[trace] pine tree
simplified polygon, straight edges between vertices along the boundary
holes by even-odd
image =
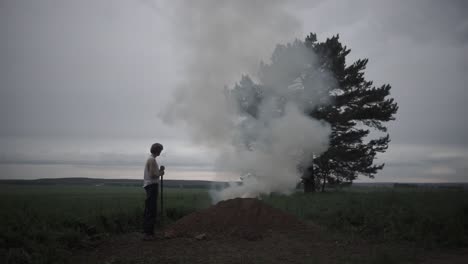
[[[373,178],[376,173],[383,168],[385,164],[374,164],[377,153],[386,152],[390,138],[388,133],[373,139],[369,139],[371,130],[382,132],[388,132],[383,123],[392,120],[398,109],[397,103],[391,98],[386,98],[390,95],[391,86],[387,84],[376,88],[371,81],[365,80],[364,75],[368,59],[360,59],[349,65],[346,64],[346,56],[352,51],[340,43],[338,35],[327,39],[323,42],[318,42],[316,35],[311,33],[304,42],[298,41],[285,45],[278,45],[273,54],[271,64],[262,64],[260,72],[260,84],[254,83],[247,75],[229,92],[234,95],[242,114],[257,118],[258,108],[268,91],[282,89],[286,91],[280,96],[294,97],[303,99],[301,106],[303,111],[311,117],[328,122],[331,126],[330,144],[328,150],[319,156],[311,157],[309,163],[302,167],[304,188],[307,193],[320,188],[324,190],[326,184],[350,184],[360,175]],[[289,89],[299,82],[303,89]],[[278,98],[278,109],[282,111],[281,98]],[[317,85],[330,85],[324,89]],[[247,140],[245,144],[249,145],[251,141]]]
[[[365,79],[363,74],[369,59],[360,59],[347,66],[345,57],[352,51],[341,44],[338,35],[328,39],[324,42],[317,42],[316,34],[310,34],[305,41],[306,46],[312,49],[318,56],[321,66],[331,72],[337,82],[337,86],[330,94],[332,103],[312,110],[308,113],[312,117],[325,120],[332,125],[332,133],[330,139],[330,147],[325,153],[313,159],[314,182],[320,179],[322,192],[327,182],[331,184],[350,183],[360,175],[373,178],[376,173],[383,168],[385,164],[373,164],[377,153],[385,152],[390,141],[389,134],[368,140],[367,138],[372,129],[382,132],[388,132],[383,123],[394,119],[398,107],[393,98],[388,98],[392,86],[386,84],[376,88],[372,82]]]

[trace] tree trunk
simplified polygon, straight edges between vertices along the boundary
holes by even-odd
[[[325,190],[326,181],[328,173],[324,173],[323,176],[321,190],[321,192],[324,192]]]
[[[308,193],[315,192],[316,190],[315,181],[315,177],[313,167],[313,164],[304,171],[302,178],[303,180],[304,189],[304,193]]]

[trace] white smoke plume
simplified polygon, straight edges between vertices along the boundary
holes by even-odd
[[[313,154],[319,154],[327,149],[328,144],[329,126],[316,120],[311,119],[300,112],[294,103],[289,103],[286,107],[284,115],[278,118],[266,119],[261,118],[254,122],[258,125],[256,139],[252,148],[248,148],[241,144],[233,146],[230,152],[225,151],[219,160],[220,168],[239,173],[243,175],[242,185],[232,184],[229,188],[219,191],[212,191],[211,194],[214,201],[238,197],[255,197],[261,194],[268,194],[272,192],[290,193],[295,188],[300,176],[297,170],[297,165],[302,164],[309,161]]]
[[[190,1],[177,1],[173,11],[177,15],[178,41],[187,58],[180,85],[175,91],[173,100],[163,114],[163,118],[170,123],[183,122],[196,143],[211,147],[221,154],[216,162],[217,170],[234,173],[243,177],[243,185],[234,184],[224,190],[211,192],[214,201],[238,197],[252,197],[273,192],[287,193],[293,190],[299,180],[297,166],[314,155],[325,151],[328,145],[329,126],[325,123],[314,120],[303,114],[304,107],[312,107],[320,102],[315,95],[332,85],[329,80],[317,79],[312,93],[296,92],[301,90],[301,82],[297,80],[288,83],[278,77],[283,73],[277,69],[271,70],[269,76],[258,76],[259,62],[268,58],[277,43],[283,43],[295,38],[300,30],[300,23],[288,12],[288,8],[283,1],[224,1],[216,0]],[[242,74],[249,74],[255,80],[269,86],[269,90],[264,95],[264,99],[258,107],[259,113],[257,118],[239,115],[238,105],[229,92],[235,82],[239,80]],[[282,65],[288,67],[315,67],[309,60],[302,63],[299,58],[313,59],[313,55],[304,48],[304,53],[291,59],[291,65]],[[278,111],[278,97],[284,102],[284,111]],[[250,94],[243,94],[247,97],[254,96]]]

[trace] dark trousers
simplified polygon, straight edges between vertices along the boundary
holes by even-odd
[[[143,228],[145,234],[152,235],[154,234],[154,228],[157,216],[157,206],[158,188],[158,184],[151,184],[145,187],[146,195],[145,203],[144,218]]]

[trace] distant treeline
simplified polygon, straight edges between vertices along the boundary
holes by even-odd
[[[414,189],[418,188],[429,189],[435,188],[440,189],[455,190],[459,190],[468,189],[468,184],[464,183],[425,183],[421,184],[415,183],[394,183],[393,187],[395,188],[406,189]]]
[[[110,179],[90,178],[86,178],[79,177],[75,178],[49,178],[30,180],[0,180],[0,184],[25,185],[67,185],[102,186],[142,186],[144,180],[128,179]],[[227,182],[208,181],[196,180],[164,180],[164,187],[171,188],[186,188],[209,189],[215,188],[216,189],[223,188],[228,186]]]
[[[0,184],[25,185],[70,185],[93,186],[142,186],[143,181],[138,179],[110,179],[92,178],[76,177],[74,178],[47,178],[31,180],[0,180]],[[399,189],[433,189],[468,190],[468,183],[352,183],[354,184],[344,187],[383,187]],[[184,188],[207,189],[221,189],[229,186],[229,183],[217,181],[189,180],[164,180],[164,187],[169,188]],[[302,185],[298,184],[295,188],[302,189]],[[242,184],[240,181],[236,184]]]

